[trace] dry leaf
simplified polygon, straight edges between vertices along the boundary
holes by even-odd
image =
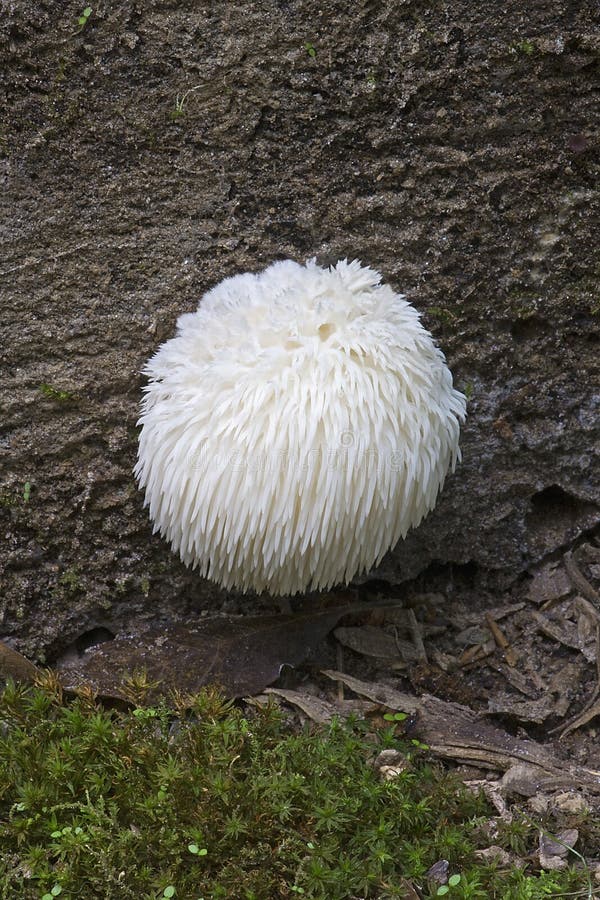
[[[524,722],[531,722],[542,725],[550,716],[559,714],[552,695],[546,695],[539,699],[525,700],[517,700],[513,694],[498,691],[493,697],[488,699],[488,714],[500,714]]]
[[[339,711],[333,703],[321,699],[309,694],[297,691],[277,688],[267,688],[264,693],[278,696],[300,709],[313,721],[317,723],[322,724],[329,722],[334,716],[339,715]]]
[[[558,563],[550,563],[539,570],[535,575],[529,587],[528,598],[538,605],[560,599],[572,592],[572,587],[571,582],[567,573]]]
[[[419,657],[413,644],[405,640],[400,639],[382,629],[368,625],[360,627],[340,627],[335,629],[334,635],[341,644],[363,655],[384,659],[392,660],[401,659],[405,661],[416,661]]]
[[[18,682],[33,682],[40,674],[40,670],[24,656],[3,642],[0,642],[0,675],[11,678]]]
[[[417,710],[419,706],[419,700],[415,696],[402,693],[386,685],[375,682],[365,682],[344,673],[333,670],[323,670],[323,674],[335,681],[341,682],[356,693],[392,710],[411,713]]]
[[[190,627],[170,626],[160,629],[146,629],[134,634],[123,635],[92,648],[73,666],[62,670],[64,686],[72,691],[84,684],[91,685],[98,694],[105,697],[126,698],[123,688],[123,679],[137,670],[144,670],[150,682],[159,682],[148,696],[154,698],[175,689],[183,693],[194,693],[206,684],[218,684],[230,698],[256,694],[277,679],[284,664],[295,666],[304,661],[312,648],[326,636],[348,610],[345,606],[332,609],[303,611],[295,614],[249,617],[218,617],[202,619]]]

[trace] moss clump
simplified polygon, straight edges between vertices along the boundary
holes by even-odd
[[[187,717],[161,705],[120,712],[105,710],[87,696],[65,704],[56,685],[45,689],[7,686],[0,700],[0,897],[4,898],[146,898],[270,900],[299,896],[332,900],[353,897],[404,898],[403,878],[418,884],[429,897],[424,874],[435,861],[447,858],[454,878],[448,891],[450,898],[531,898],[552,896],[587,885],[585,875],[578,871],[533,875],[476,864],[475,849],[487,846],[481,826],[491,814],[484,800],[468,793],[457,779],[430,764],[423,749],[396,740],[396,724],[374,733],[366,723],[353,722],[291,733],[279,711],[271,706],[248,715],[208,690],[193,699]],[[404,750],[410,763],[395,780],[381,782],[368,759],[385,746]]]
[[[50,400],[60,402],[68,402],[76,399],[74,394],[68,391],[56,388],[46,383],[39,384],[39,390],[43,395],[45,397]]]

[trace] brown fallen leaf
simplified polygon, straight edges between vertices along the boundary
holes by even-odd
[[[589,663],[595,661],[595,648],[592,646],[581,646],[578,633],[577,626],[570,622],[564,621],[558,622],[550,619],[540,613],[534,612],[532,617],[536,625],[539,632],[571,649],[580,651]]]
[[[542,566],[535,574],[529,587],[528,598],[538,605],[555,602],[569,595],[573,589],[567,572],[558,563],[554,562]]]
[[[363,655],[381,659],[393,660],[416,661],[419,655],[414,645],[407,641],[400,639],[380,628],[368,625],[358,627],[337,627],[334,633],[337,640],[345,646]]]
[[[226,616],[202,619],[189,628],[178,625],[161,628],[142,628],[139,632],[126,634],[92,648],[72,666],[60,668],[65,689],[73,691],[83,685],[91,685],[100,696],[123,699],[129,697],[123,686],[124,678],[139,670],[145,671],[149,682],[157,683],[147,696],[154,699],[175,689],[183,693],[194,693],[206,684],[219,684],[229,698],[255,694],[277,679],[283,664],[295,666],[304,661],[311,651],[335,626],[341,617],[347,613],[347,606],[321,610],[312,609],[290,615],[273,615],[250,617],[236,617]]]
[[[288,703],[297,707],[309,718],[316,723],[324,724],[336,717],[343,717],[355,714],[365,715],[374,709],[374,705],[368,701],[362,700],[352,700],[332,702],[321,699],[305,692],[276,688],[266,688],[264,694],[277,696],[283,699]]]
[[[16,682],[34,682],[41,673],[37,667],[21,654],[3,642],[0,642],[0,676],[13,678]]]
[[[563,558],[565,569],[574,588],[596,607],[596,609],[600,609],[600,595],[584,575],[579,566],[572,551],[568,551]]]
[[[517,657],[515,651],[511,646],[504,633],[492,616],[488,610],[485,617],[487,624],[493,636],[496,643],[504,652],[505,659],[509,666],[515,667],[517,663]]]
[[[297,706],[309,718],[320,725],[329,722],[337,713],[335,704],[321,699],[308,694],[292,690],[275,688],[266,688],[264,693],[270,695],[274,695],[282,698],[292,705]]]
[[[411,713],[419,709],[419,699],[415,696],[399,692],[392,688],[380,683],[365,682],[339,671],[331,670],[323,670],[323,674],[335,681],[341,682],[356,693],[393,710]]]
[[[550,717],[558,714],[557,705],[552,695],[546,695],[538,699],[522,700],[516,699],[513,694],[498,691],[488,699],[487,715],[503,715],[522,722],[532,722],[538,724],[542,724]]]
[[[401,900],[420,900],[421,895],[417,893],[413,885],[405,878],[400,878],[400,887],[402,891]]]

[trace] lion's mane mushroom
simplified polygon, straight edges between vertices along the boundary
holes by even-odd
[[[382,283],[377,271],[345,260],[326,270],[311,260],[303,266],[291,261],[276,262],[260,274],[243,274],[224,280],[203,297],[196,312],[180,316],[176,336],[162,345],[144,368],[149,379],[142,405],[139,453],[135,471],[155,526],[188,565],[225,587],[286,595],[346,582],[372,566],[433,508],[447,473],[459,456],[459,424],[465,417],[465,397],[455,389],[444,357],[406,299]]]

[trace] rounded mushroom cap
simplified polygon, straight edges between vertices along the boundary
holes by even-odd
[[[406,299],[383,284],[378,273],[354,260],[324,270],[311,260],[303,266],[291,261],[277,262],[259,274],[243,274],[224,280],[203,297],[196,312],[180,316],[176,336],[162,345],[144,368],[149,379],[142,405],[139,451],[135,472],[156,528],[179,553],[182,560],[224,587],[283,595],[345,583],[372,566],[433,508],[447,472],[459,457],[459,424],[465,417],[465,397],[455,389],[444,357]]]

